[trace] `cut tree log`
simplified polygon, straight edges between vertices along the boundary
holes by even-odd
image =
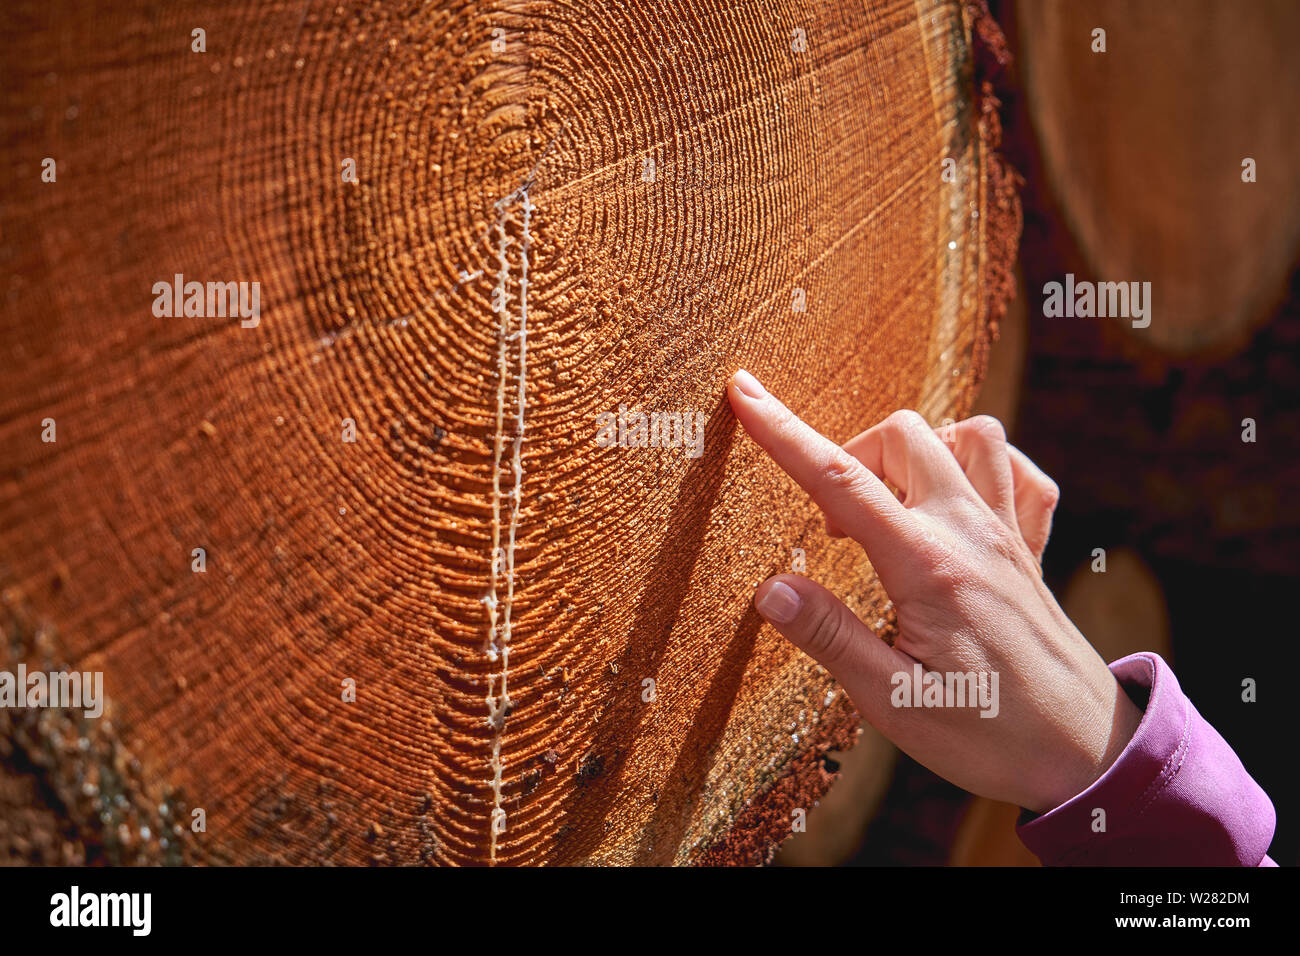
[[[1278,114],[1300,97],[1300,61],[1292,49],[1300,30],[1300,6],[1289,0],[1260,0],[1245,4],[1213,0],[1186,0],[1177,4],[1133,3],[1126,0],[1021,0],[1016,4],[1017,60],[1047,179],[1067,226],[1093,273],[1089,281],[1150,282],[1153,305],[1149,326],[1122,325],[1143,341],[1177,356],[1244,346],[1253,328],[1270,316],[1287,294],[1287,278],[1300,253],[1300,180],[1292,170],[1300,148],[1300,127]]]
[[[5,293],[0,319],[0,579],[6,664],[103,671],[108,711],[96,721],[75,710],[2,711],[6,774],[30,775],[96,858],[112,862],[379,863],[762,862],[827,785],[822,753],[850,745],[856,716],[830,677],[761,624],[750,604],[753,585],[799,560],[889,636],[889,607],[859,547],[827,538],[810,502],[738,432],[722,395],[727,374],[746,365],[823,432],[841,441],[899,407],[916,407],[937,424],[968,409],[1009,280],[1019,223],[1013,176],[998,159],[996,104],[983,80],[1000,51],[981,4],[894,0],[793,11],[769,2],[597,3],[47,3],[17,0],[3,9],[3,158],[9,184],[0,217]],[[600,425],[623,408],[703,420],[656,449],[602,443]]]

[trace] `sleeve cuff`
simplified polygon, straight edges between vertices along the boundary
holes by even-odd
[[[1090,787],[1057,808],[1036,817],[1025,811],[1016,830],[1022,840],[1046,865],[1261,865],[1274,832],[1275,814],[1270,800],[1245,770],[1235,753],[1186,698],[1168,664],[1156,653],[1140,653],[1115,661],[1109,668],[1136,703],[1147,697],[1145,712],[1136,733],[1115,763]]]

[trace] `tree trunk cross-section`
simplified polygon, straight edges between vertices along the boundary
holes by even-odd
[[[829,539],[807,498],[739,433],[722,394],[727,374],[745,365],[823,432],[841,441],[899,407],[916,407],[937,424],[968,409],[1003,297],[1019,224],[1012,179],[997,157],[996,103],[979,80],[983,6],[924,0],[788,5],[757,0],[662,3],[14,3],[4,8],[0,356],[0,577],[3,665],[103,671],[108,710],[98,721],[69,710],[2,711],[0,764],[7,794],[39,792],[94,857],[123,862],[662,863],[761,861],[826,787],[822,751],[851,743],[853,709],[829,676],[759,623],[751,588],[796,559],[888,634],[891,610],[858,546]],[[156,314],[154,285],[183,281],[260,283],[260,318]],[[622,408],[702,420],[702,444],[663,448],[601,447],[600,416]],[[57,181],[42,181],[43,158],[57,161]]]

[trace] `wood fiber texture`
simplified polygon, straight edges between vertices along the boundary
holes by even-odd
[[[654,3],[13,3],[0,14],[5,196],[1,212],[0,573],[4,663],[103,670],[109,709],[99,722],[68,712],[2,712],[3,812],[24,806],[30,776],[79,851],[15,826],[32,858],[84,855],[113,862],[476,864],[762,862],[828,784],[820,753],[850,744],[855,718],[842,690],[756,618],[751,588],[805,549],[808,569],[888,634],[890,609],[858,546],[829,539],[808,500],[739,433],[722,394],[727,374],[746,365],[822,432],[842,441],[898,407],[915,407],[937,423],[968,408],[1000,306],[1019,225],[1013,177],[998,161],[995,103],[978,81],[982,6],[923,0],[788,5],[763,1]],[[597,415],[620,408],[704,413],[703,453],[598,446]],[[260,281],[261,320],[154,316],[152,286],[177,274],[194,281]],[[57,159],[57,182],[40,181],[45,156]],[[57,442],[41,442],[43,419],[57,420]],[[190,832],[192,809],[205,810],[206,832]],[[189,48],[196,27],[206,30],[206,53]]]

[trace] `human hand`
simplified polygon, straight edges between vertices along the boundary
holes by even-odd
[[[755,594],[756,608],[778,631],[828,669],[845,688],[861,714],[911,757],[965,790],[1044,813],[1080,793],[1113,764],[1136,730],[1142,717],[1094,649],[1067,618],[1042,580],[1039,567],[1058,493],[1055,484],[1007,441],[998,421],[982,416],[950,426],[951,449],[916,412],[900,411],[840,447],[810,428],[743,370],[735,374],[727,391],[736,415],[751,437],[809,494],[826,515],[829,533],[851,537],[862,545],[897,610],[899,636],[892,647],[876,637],[837,597],[808,578],[782,573],[760,584]],[[918,663],[925,673],[981,675],[983,691],[975,704],[918,707],[911,686]],[[881,482],[883,477],[900,490],[901,501]]]

